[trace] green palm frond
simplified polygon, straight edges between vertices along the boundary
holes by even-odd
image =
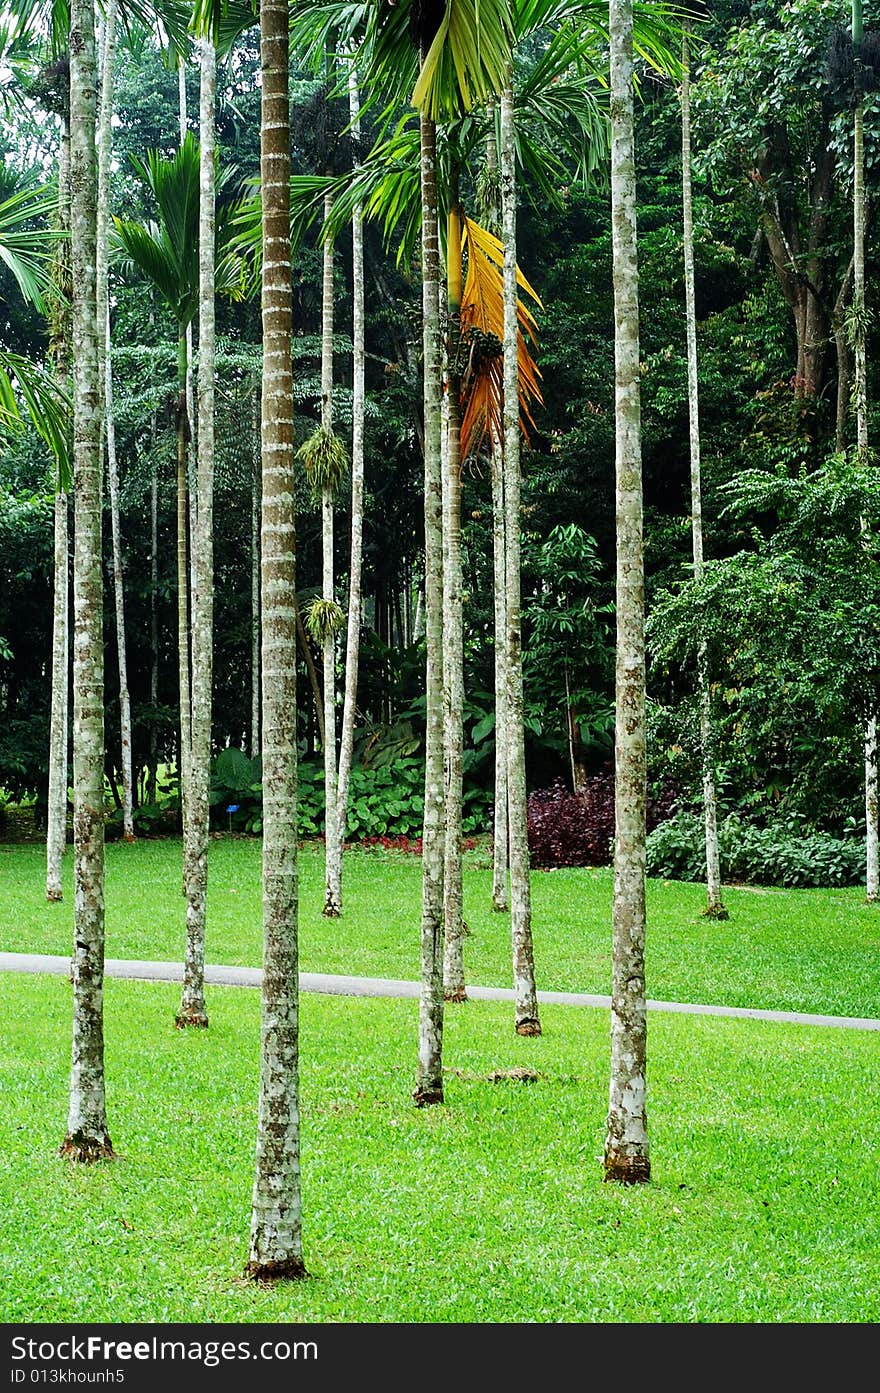
[[[53,215],[57,212],[57,190],[51,186],[37,184],[8,170],[0,180],[0,258],[15,278],[24,297],[41,311],[45,309],[44,296],[51,290],[51,260],[53,245],[62,234],[55,228],[34,228],[27,225]]]
[[[69,398],[57,381],[26,357],[3,350],[0,354],[0,432],[18,431],[24,427],[26,418],[30,420],[55,457],[58,475],[57,486],[64,491],[70,488],[71,480],[70,426],[71,410]]]
[[[510,4],[505,0],[447,0],[442,21],[422,65],[412,96],[412,103],[425,117],[436,122],[455,116],[500,93],[504,85],[514,37]]]

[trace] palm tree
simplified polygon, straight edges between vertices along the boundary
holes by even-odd
[[[75,515],[74,586],[75,633],[73,678],[74,841],[76,886],[72,972],[74,1001],[72,1059],[68,1124],[60,1152],[76,1162],[92,1162],[114,1156],[106,1119],[103,1036],[104,909],[104,693],[102,615],[101,516],[99,327],[96,308],[97,173],[96,160],[96,62],[93,0],[72,0],[70,58],[72,341]]]
[[[611,48],[611,180],[615,339],[617,610],[615,808],[610,1091],[604,1161],[605,1179],[632,1183],[650,1180],[650,1169],[645,1091],[646,1017],[644,961],[645,933],[645,856],[646,774],[644,605],[638,303],[633,96],[633,0],[610,0],[609,21]]]
[[[177,1025],[206,1027],[207,1015],[204,999],[204,962],[207,835],[207,764],[210,752],[210,650],[212,566],[210,557],[212,438],[209,422],[211,383],[203,382],[204,415],[209,438],[201,458],[201,484],[207,511],[199,520],[195,562],[198,578],[198,755],[196,828],[192,828],[192,712],[188,602],[189,574],[187,547],[187,446],[190,435],[186,398],[188,360],[186,331],[199,307],[205,319],[210,372],[212,294],[210,261],[200,269],[200,186],[207,181],[205,222],[210,220],[210,171],[203,177],[203,162],[198,143],[190,133],[170,160],[151,150],[144,161],[132,156],[133,165],[155,199],[160,221],[145,226],[129,220],[114,219],[119,247],[124,263],[145,275],[173,313],[177,326],[177,525],[181,783],[184,828],[184,886],[187,899],[187,937],[184,990]],[[240,262],[230,246],[229,209],[216,218],[214,291],[239,296],[242,287]]]
[[[291,299],[289,68],[289,7],[261,0],[261,160],[263,288],[262,511],[261,597],[262,625],[263,895],[263,968],[259,1110],[248,1275],[257,1280],[304,1278],[300,1193],[296,764],[296,673],[293,389],[291,363]]]
[[[691,157],[690,62],[689,44],[690,20],[683,23],[681,100],[684,273],[685,281],[690,458],[691,466],[691,507],[694,578],[699,582],[704,572],[698,375],[696,327]],[[700,730],[707,880],[707,918],[728,919],[728,913],[723,903],[717,823],[717,797],[711,700],[705,644],[700,644],[697,677],[700,707]]]

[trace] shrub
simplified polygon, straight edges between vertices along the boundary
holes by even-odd
[[[548,788],[533,791],[528,800],[528,838],[532,864],[541,867],[605,865],[612,860],[615,819],[614,808],[614,774],[608,770],[590,777],[583,792],[574,795],[558,780]],[[657,798],[648,800],[647,816],[649,830],[671,814],[675,799],[674,791],[667,786]]]
[[[865,839],[855,837],[843,839],[788,823],[758,827],[732,814],[719,823],[719,848],[723,880],[793,888],[831,888],[865,883]],[[702,816],[688,812],[681,812],[652,831],[647,843],[647,868],[650,875],[673,879],[698,882],[705,879],[704,827]]]

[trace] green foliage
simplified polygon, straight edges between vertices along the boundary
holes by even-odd
[[[349,464],[348,452],[344,443],[331,428],[318,427],[299,449],[296,456],[302,463],[315,497],[321,499],[326,492],[332,499],[338,493]]]
[[[345,626],[345,614],[337,602],[316,596],[310,603],[306,612],[305,625],[310,636],[321,648],[329,640],[335,637]]]
[[[758,827],[733,814],[719,822],[719,851],[724,878],[749,884],[807,888],[864,885],[865,875],[865,838],[841,838],[808,830],[796,820]],[[647,845],[647,874],[686,881],[705,881],[705,828],[702,816],[684,811],[651,831]]]

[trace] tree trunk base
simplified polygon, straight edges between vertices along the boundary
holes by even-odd
[[[324,917],[335,919],[341,917],[341,906],[337,901],[328,899],[323,908],[322,912]]]
[[[182,1007],[175,1018],[175,1029],[186,1029],[190,1028],[207,1029],[210,1024],[205,1010],[193,1007]]]
[[[433,1088],[417,1088],[413,1093],[413,1099],[416,1107],[424,1107],[439,1104],[443,1105],[444,1099],[442,1085],[439,1085]]]
[[[730,916],[729,912],[723,904],[717,904],[715,905],[707,905],[705,909],[701,912],[701,916],[715,921],[722,921],[729,920]]]
[[[529,1037],[536,1037],[541,1035],[542,1031],[540,1023],[537,1018],[525,1018],[515,1023],[515,1030],[518,1035]]]
[[[264,1262],[250,1261],[245,1268],[245,1277],[257,1283],[267,1284],[283,1281],[308,1279],[309,1274],[301,1258],[295,1257],[279,1261],[268,1261]]]
[[[624,1184],[635,1184],[648,1183],[650,1179],[650,1162],[648,1156],[638,1152],[634,1154],[626,1151],[611,1150],[606,1152],[604,1159],[604,1180]]]
[[[444,1001],[448,1003],[457,1004],[466,1003],[468,999],[466,987],[462,985],[444,989]]]
[[[103,1161],[116,1159],[109,1137],[99,1139],[87,1136],[80,1132],[73,1135],[68,1134],[59,1149],[59,1155],[75,1163],[82,1164],[93,1164]]]
[[[865,902],[868,905],[876,905],[880,904],[880,894],[867,894]]]
[[[129,844],[135,843],[138,840],[133,830],[123,832],[122,841]]]
[[[502,913],[506,913],[508,910],[508,902],[506,897],[493,898],[492,903],[492,908],[493,912]]]
[[[63,891],[60,889],[51,889],[47,888],[46,893],[46,898],[49,903],[60,903],[63,899]]]

